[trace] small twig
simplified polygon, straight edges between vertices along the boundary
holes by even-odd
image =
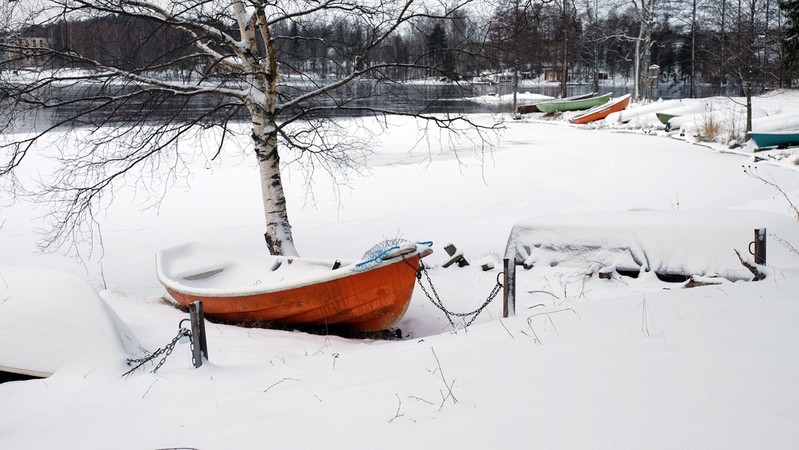
[[[551,315],[547,315],[547,317],[549,320],[555,331],[557,336],[560,337],[559,333],[555,325],[553,320],[552,319]]]
[[[532,318],[539,316],[546,316],[549,320],[555,330],[557,335],[559,336],[559,333],[551,317],[551,315],[558,313],[565,312],[571,312],[575,314],[579,319],[581,319],[579,315],[576,311],[571,308],[563,308],[556,310],[552,311],[548,311],[532,314],[527,317],[528,328],[533,336],[534,342],[537,342],[538,344],[542,344],[542,342],[534,329],[532,323]],[[527,334],[522,331],[522,333]]]
[[[148,394],[150,390],[158,380],[159,379],[155,379],[151,384],[146,391],[142,396],[143,399],[147,394]]]
[[[412,399],[415,400],[431,405],[435,404],[434,403],[417,396],[407,396],[408,399]]]
[[[395,394],[396,398],[397,396],[398,404],[397,409],[394,417],[389,420],[389,423],[393,422],[396,419],[404,416],[404,412],[402,415],[400,412],[402,404],[401,400],[398,394]]]
[[[502,321],[500,318],[499,321],[501,325],[509,335],[510,337],[515,339],[515,338],[511,332],[508,329]]]
[[[530,330],[533,336],[534,342],[538,343],[540,346],[542,343],[534,329],[533,329],[531,317],[528,317],[527,321],[529,330]],[[528,334],[524,332],[526,331],[520,331],[524,334],[526,335]]]
[[[454,395],[452,391],[454,384],[456,380],[454,380],[449,384],[446,379],[441,366],[440,361],[435,352],[434,348],[430,348],[433,354],[437,364],[437,369],[444,384],[447,390],[446,396],[441,390],[442,400],[439,408],[439,412],[442,409],[447,399],[452,398],[453,403],[457,403],[457,399]]]
[[[743,166],[746,174],[751,177],[761,181],[766,184],[776,189],[785,199],[794,213],[795,218],[799,219],[799,209],[794,203],[788,195],[775,181],[771,181],[766,179],[757,172],[757,167],[747,166]],[[772,176],[772,180],[774,180]]]
[[[799,256],[799,251],[795,247],[785,240],[776,235],[772,233],[771,232],[770,236],[775,239],[782,245],[792,253],[796,256]]]
[[[286,381],[297,381],[297,382],[301,381],[301,380],[293,378],[283,378],[283,379],[273,384],[266,388],[263,392],[266,392],[272,388]]]
[[[573,313],[579,318],[577,319],[581,319],[581,318],[577,312],[571,308],[567,308],[551,311],[532,314],[532,315],[528,316],[528,320],[533,317],[539,316],[542,315],[549,315],[568,311]]]
[[[551,292],[544,290],[532,290],[527,292],[532,294],[539,293],[547,294],[555,298],[556,299],[560,299],[557,295]]]

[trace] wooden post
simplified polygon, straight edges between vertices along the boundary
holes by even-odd
[[[750,252],[754,257],[754,262],[759,265],[766,265],[766,228],[761,228],[759,229],[754,229],[754,240],[752,243],[753,248],[750,248]]]
[[[503,263],[503,310],[503,317],[506,318],[511,315],[515,315],[515,258],[504,258]]]
[[[202,365],[203,357],[208,361],[208,354],[204,318],[203,310],[201,301],[194,301],[189,306],[189,310],[191,321],[192,337],[194,345],[193,348],[193,355],[194,367],[197,368]]]

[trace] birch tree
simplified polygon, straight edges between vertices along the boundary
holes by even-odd
[[[638,35],[635,41],[635,97],[640,100],[645,100],[648,83],[648,68],[650,64],[649,50],[652,44],[652,37],[656,0],[631,0],[633,6],[637,15],[640,26]]]
[[[33,107],[71,111],[44,129],[15,140],[7,134],[0,145],[0,177],[10,178],[34,146],[53,130],[77,124],[103,133],[88,134],[80,147],[60,161],[63,167],[44,189],[58,199],[55,209],[57,216],[48,244],[59,246],[80,232],[81,226],[94,217],[101,195],[133,171],[143,171],[176,164],[188,150],[177,146],[180,139],[194,133],[217,129],[219,153],[230,132],[229,122],[243,118],[251,123],[250,143],[259,168],[265,221],[265,240],[271,254],[297,255],[281,177],[281,152],[288,148],[304,154],[329,170],[358,166],[356,155],[364,149],[338,133],[331,119],[333,113],[412,114],[445,129],[476,127],[465,115],[427,116],[407,107],[378,107],[357,101],[376,93],[372,86],[400,68],[417,67],[423,63],[374,60],[375,51],[416,19],[446,19],[464,10],[471,0],[433,2],[413,0],[270,0],[186,0],[179,2],[152,0],[52,0],[39,10],[39,24],[72,23],[100,17],[112,17],[139,20],[179,32],[182,42],[163,43],[163,53],[149,56],[145,66],[127,67],[108,55],[91,56],[77,52],[69,45],[74,33],[65,32],[65,48],[37,49],[59,63],[52,66],[79,67],[82,71],[54,69],[24,78],[14,78],[4,69],[0,84],[4,99],[5,127],[15,122],[7,118]],[[322,54],[341,76],[334,80],[305,72],[296,60],[283,60],[291,43],[313,40],[324,47]],[[338,44],[302,34],[302,23],[333,21],[350,24],[360,34],[360,40]],[[292,73],[299,73],[302,87],[292,91],[284,88],[281,67],[293,65]],[[168,102],[180,108],[171,118],[154,123],[147,118]],[[49,91],[66,85],[76,87],[71,97],[48,96]],[[197,112],[191,107],[196,98],[213,99],[213,107]],[[181,79],[163,76],[168,73],[186,73],[187,66],[191,70]],[[293,30],[291,35],[280,35],[277,30]],[[371,82],[360,85],[358,81],[368,77]],[[21,25],[7,33],[21,31]]]

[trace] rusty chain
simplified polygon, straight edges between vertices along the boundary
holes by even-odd
[[[147,356],[142,358],[132,359],[127,359],[127,364],[129,365],[137,364],[122,376],[127,376],[141,367],[145,364],[153,360],[159,356],[164,355],[151,372],[152,373],[156,373],[159,368],[164,364],[167,358],[173,351],[176,344],[185,337],[188,337],[192,350],[193,350],[194,342],[191,331],[181,325],[188,319],[183,319],[179,324],[179,330],[177,334],[172,340],[171,342]],[[194,363],[193,351],[192,352],[192,362]]]
[[[420,265],[419,270],[415,268],[403,257],[407,264],[415,270],[418,284],[425,295],[436,307],[444,313],[452,327],[456,328],[455,324],[452,318],[455,317],[463,318],[472,317],[465,323],[464,328],[470,326],[479,315],[494,299],[502,288],[502,285],[499,280],[502,272],[497,275],[497,282],[482,305],[474,311],[463,313],[449,311],[443,304],[433,284],[428,271],[424,263],[420,261]],[[422,273],[425,277],[430,288],[432,296],[425,286],[422,281]]]

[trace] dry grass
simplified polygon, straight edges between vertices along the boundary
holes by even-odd
[[[713,115],[709,114],[705,119],[700,129],[700,139],[704,141],[711,142],[715,142],[719,136],[722,130],[722,127],[720,123],[716,122]]]

